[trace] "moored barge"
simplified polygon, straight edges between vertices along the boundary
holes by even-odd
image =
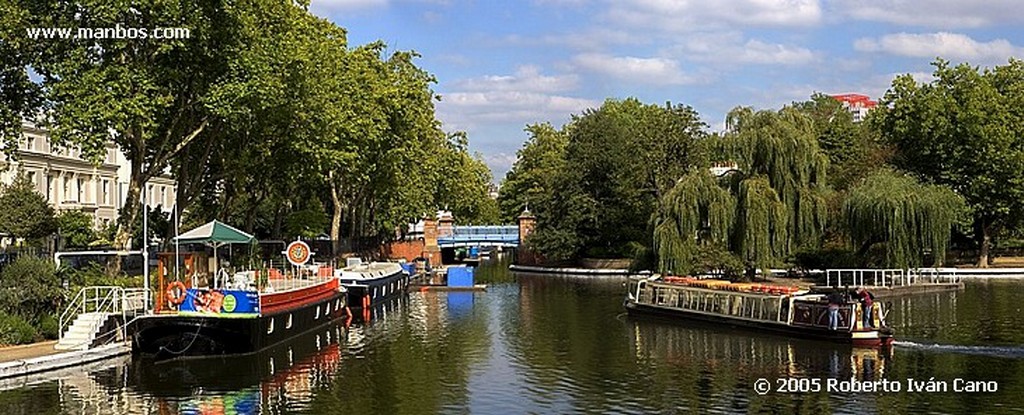
[[[335,270],[335,274],[343,287],[347,290],[349,306],[353,313],[358,314],[369,309],[382,302],[406,292],[411,277],[398,263],[384,262],[371,262],[369,263],[358,263],[343,269]]]
[[[861,302],[855,299],[855,290],[844,288],[818,288],[811,290],[802,290],[792,287],[755,284],[741,284],[718,280],[699,280],[694,278],[655,276],[632,283],[624,305],[630,313],[657,315],[674,318],[686,318],[782,333],[798,337],[833,341],[868,347],[889,346],[894,341],[893,330],[886,325],[882,305],[875,301],[866,311],[871,313],[868,325],[864,325]],[[838,303],[838,321],[834,330],[829,327],[830,295],[833,303]]]
[[[333,278],[304,278],[270,280],[263,290],[241,289],[187,288],[172,294],[167,301],[176,307],[136,318],[129,329],[132,334],[134,352],[159,358],[253,353],[325,324],[346,315],[346,290]],[[184,287],[172,287],[167,291],[175,291]]]

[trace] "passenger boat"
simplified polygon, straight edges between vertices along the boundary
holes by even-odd
[[[818,288],[806,290],[785,286],[733,283],[727,281],[678,277],[663,277],[657,275],[632,283],[624,305],[630,313],[649,314],[671,317],[680,317],[784,333],[798,337],[820,339],[871,347],[892,345],[894,331],[886,325],[881,304],[875,301],[871,307],[872,323],[870,327],[863,327],[861,304],[853,294],[856,290],[837,288]],[[838,310],[838,326],[834,330],[829,328],[829,295],[837,291],[844,299]]]
[[[386,262],[378,262],[362,263],[357,261],[349,266],[335,271],[335,275],[348,293],[348,303],[353,313],[357,313],[368,310],[378,304],[405,292],[409,284],[410,276],[398,263]]]
[[[230,279],[223,270],[210,286],[189,286],[183,281],[170,282],[164,291],[158,291],[154,312],[137,317],[129,323],[128,330],[133,342],[133,352],[157,358],[171,358],[183,356],[204,356],[254,353],[344,316],[351,316],[351,311],[347,309],[347,293],[329,266],[305,265],[309,255],[308,246],[300,242],[295,242],[302,245],[294,250],[305,255],[301,262],[294,261],[291,244],[288,253],[292,268],[284,271],[273,268],[261,271],[237,271]]]

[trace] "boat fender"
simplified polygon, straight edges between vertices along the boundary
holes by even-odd
[[[166,289],[166,295],[168,299],[169,303],[175,306],[179,305],[183,303],[187,295],[186,286],[180,281],[174,281],[169,283]]]

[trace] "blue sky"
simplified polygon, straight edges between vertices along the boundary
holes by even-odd
[[[439,79],[435,89],[442,97],[436,109],[446,131],[467,131],[473,151],[480,152],[499,182],[515,159],[516,152],[527,138],[525,125],[545,121],[561,127],[574,114],[599,105],[607,98],[635,97],[647,103],[682,103],[694,107],[713,131],[722,128],[725,113],[740,105],[774,109],[791,102],[807,99],[813,92],[834,93],[857,92],[880,98],[896,74],[911,73],[920,81],[929,81],[934,57],[982,66],[1004,65],[1010,57],[1024,57],[1024,17],[1019,0],[992,0],[976,2],[957,0],[565,0],[485,1],[439,0],[312,0],[311,11],[347,29],[353,46],[381,39],[395,50],[415,50],[424,56],[417,63]]]

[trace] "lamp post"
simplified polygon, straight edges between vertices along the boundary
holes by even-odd
[[[143,183],[142,188],[143,227],[143,243],[142,252],[143,260],[144,296],[144,309],[146,313],[149,313],[149,294],[150,290],[149,273],[149,267],[148,258],[149,254],[148,247],[149,243],[148,236],[148,204],[146,188],[147,188],[148,181]]]

